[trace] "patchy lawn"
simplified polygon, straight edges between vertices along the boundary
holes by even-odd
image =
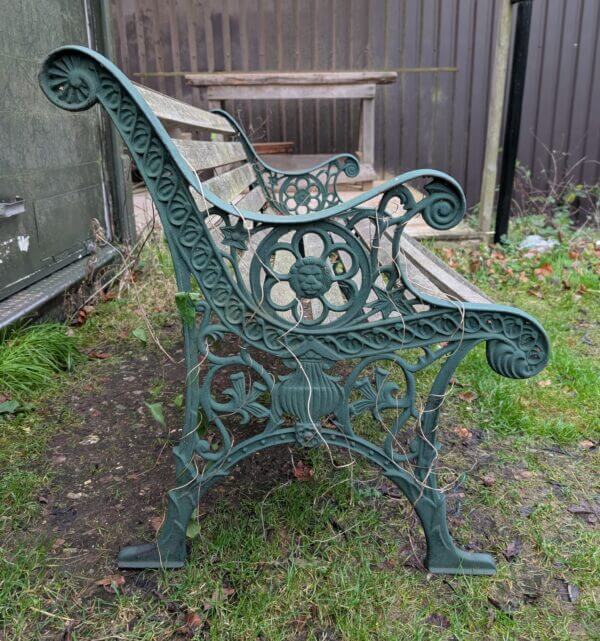
[[[420,563],[424,542],[414,514],[394,488],[373,470],[339,452],[277,449],[243,462],[232,479],[208,494],[192,532],[190,563],[181,571],[118,572],[114,561],[120,545],[151,538],[164,508],[164,493],[173,483],[169,446],[181,422],[183,366],[169,262],[160,240],[146,251],[136,281],[87,312],[87,322],[73,336],[89,359],[70,374],[57,375],[34,392],[12,393],[22,411],[0,417],[0,640],[202,639],[315,641],[430,640],[557,640],[598,638],[600,555],[598,524],[600,506],[598,480],[600,315],[599,252],[590,235],[562,233],[560,245],[546,254],[527,257],[514,244],[502,250],[454,246],[435,249],[497,299],[525,309],[541,320],[552,338],[553,354],[549,367],[535,379],[514,382],[491,372],[480,349],[461,366],[440,420],[442,438],[441,475],[448,492],[450,526],[457,541],[468,548],[492,552],[499,566],[495,577],[445,577],[428,575]],[[522,221],[514,236],[541,229],[539,220]]]

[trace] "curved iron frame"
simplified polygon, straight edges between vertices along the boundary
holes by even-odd
[[[426,567],[437,573],[493,574],[494,562],[490,555],[466,552],[455,546],[447,529],[444,494],[436,486],[435,464],[438,414],[452,374],[465,355],[478,344],[485,341],[488,363],[500,375],[521,379],[538,373],[547,364],[549,341],[539,323],[518,309],[490,304],[452,304],[415,290],[396,261],[380,267],[378,261],[378,238],[386,229],[393,232],[393,254],[398,255],[401,235],[408,220],[419,213],[433,227],[446,230],[459,222],[465,213],[465,198],[457,182],[435,169],[409,172],[342,204],[330,173],[320,177],[328,186],[319,205],[302,212],[287,206],[280,185],[296,183],[295,193],[324,169],[285,174],[260,161],[239,126],[235,126],[268,198],[281,214],[240,211],[205,188],[177,151],[165,129],[128,79],[108,60],[87,48],[68,46],[50,53],[40,73],[41,88],[54,105],[76,112],[100,102],[125,141],[157,207],[174,262],[178,293],[176,301],[182,319],[187,373],[183,435],[174,450],[178,487],[169,492],[167,516],[155,543],[124,548],[118,557],[121,568],[180,567],[186,558],[185,532],[190,518],[201,496],[245,457],[274,445],[295,443],[306,448],[322,444],[347,448],[372,462],[405,493],[420,518],[427,541]],[[325,259],[296,259],[293,286],[309,297],[323,296],[336,278],[348,302],[331,308],[338,316],[331,323],[285,319],[275,305],[263,305],[263,289],[271,276],[272,268],[255,269],[247,287],[239,269],[239,253],[246,250],[250,234],[270,230],[255,251],[263,257],[278,249],[281,232],[289,233],[294,244],[310,232],[343,239],[330,245],[352,257],[354,267],[336,276]],[[367,411],[380,421],[384,410],[396,410],[396,419],[380,445],[360,437],[353,430],[353,417]],[[215,244],[189,189],[202,193],[212,213],[225,218],[224,251]],[[225,413],[266,422],[262,432],[237,443],[220,417]],[[422,413],[416,406],[414,375],[437,361],[441,364]],[[281,360],[290,373],[276,378],[249,354],[248,346]],[[237,355],[221,356],[208,348],[209,343],[228,334],[241,338],[243,345]],[[216,398],[211,386],[215,373],[226,366],[244,370],[231,376],[231,386]],[[350,233],[365,217],[375,224],[375,237],[370,248]],[[396,436],[410,419],[419,427],[407,453],[398,449]],[[379,362],[392,362],[402,370],[405,379],[399,386],[383,368],[361,379],[360,375]],[[218,444],[201,437],[197,430],[200,408],[217,431]],[[329,371],[337,361],[359,361],[344,384]],[[342,155],[325,164],[330,169],[358,171],[356,158]],[[429,178],[424,197],[417,202],[406,184],[416,178]],[[416,347],[422,355],[413,364],[402,358],[399,352]],[[403,213],[394,217],[385,210],[392,198],[403,204]],[[198,375],[198,359],[203,356],[210,366],[202,382]],[[376,210],[357,207],[376,196],[382,197]],[[358,270],[367,286],[358,288],[351,278]],[[196,279],[202,294],[192,292],[191,278]],[[248,231],[240,219],[252,221],[254,228]],[[327,416],[336,429],[321,426]],[[367,302],[369,292],[376,293],[376,301]],[[262,403],[267,394],[271,400],[270,408]],[[385,285],[375,284],[384,275]]]

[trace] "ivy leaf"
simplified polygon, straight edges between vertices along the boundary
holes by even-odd
[[[186,531],[186,535],[188,539],[194,539],[198,537],[200,533],[200,528],[197,516],[195,511],[189,522]]]
[[[19,401],[13,400],[6,400],[0,404],[0,414],[13,414],[19,409],[20,405]]]
[[[139,328],[135,328],[132,332],[133,336],[136,338],[145,345],[147,344],[147,335],[146,330],[142,327],[137,327]]]
[[[166,428],[166,424],[164,416],[162,404],[160,403],[147,403],[146,401],[145,405],[149,410],[151,415],[157,423]]]

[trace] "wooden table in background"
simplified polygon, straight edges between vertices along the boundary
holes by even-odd
[[[332,72],[270,72],[248,73],[235,72],[225,73],[190,73],[185,76],[187,83],[191,85],[206,88],[209,109],[221,108],[224,100],[329,99],[361,99],[361,111],[358,155],[361,162],[361,170],[358,176],[352,179],[353,183],[369,183],[376,179],[374,168],[375,122],[375,97],[377,84],[388,84],[396,81],[398,73],[389,71]],[[328,157],[328,155],[285,155],[271,156],[269,162],[285,170],[303,169]]]

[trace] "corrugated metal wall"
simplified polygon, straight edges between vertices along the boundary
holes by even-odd
[[[376,159],[377,169],[391,175],[415,167],[431,166],[451,173],[464,184],[470,203],[478,201],[484,149],[488,94],[498,3],[491,0],[175,0],[112,0],[119,64],[127,74],[157,89],[202,106],[206,104],[200,89],[187,87],[180,71],[330,70],[384,69],[400,71],[397,84],[378,88]],[[571,154],[560,159],[561,172],[584,156],[593,161],[600,160],[600,46],[600,2],[596,0],[535,0],[519,160],[540,175],[551,166],[547,148]],[[352,151],[357,147],[359,116],[358,101],[270,101],[227,104],[227,108],[240,117],[254,140],[295,140],[296,150],[303,153]],[[589,162],[578,165],[576,175],[588,181],[599,180],[599,164]],[[176,75],[135,77],[147,72],[172,73]]]

